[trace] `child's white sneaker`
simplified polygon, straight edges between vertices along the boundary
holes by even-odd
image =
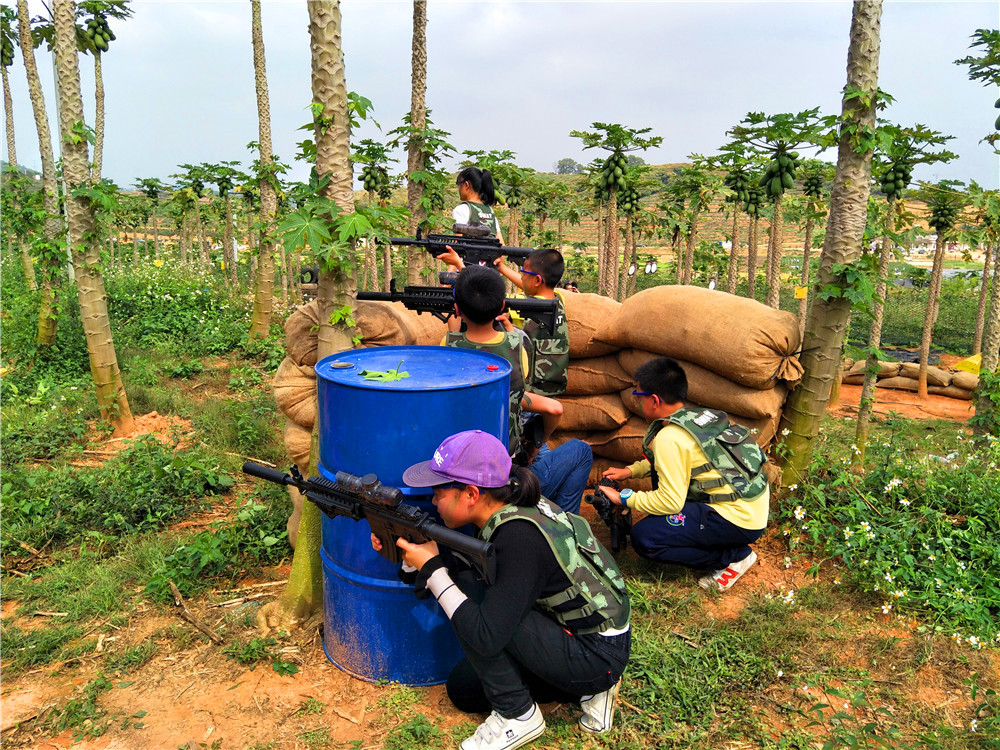
[[[732,587],[738,579],[754,565],[758,558],[755,552],[751,550],[750,554],[742,560],[732,563],[726,568],[712,573],[699,579],[698,584],[702,589],[714,589],[720,591],[725,591]]]
[[[533,704],[531,714],[525,719],[506,719],[495,711],[479,726],[474,734],[461,743],[461,750],[513,750],[537,738],[544,732],[546,727],[543,715],[537,704]]]

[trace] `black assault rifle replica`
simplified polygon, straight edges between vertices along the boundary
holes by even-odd
[[[421,247],[434,257],[446,251],[446,246],[450,246],[462,259],[465,265],[485,265],[493,267],[495,260],[502,255],[521,263],[533,252],[533,248],[503,246],[497,238],[491,235],[490,230],[482,225],[459,224],[455,223],[452,228],[454,235],[430,234],[423,238],[418,228],[416,238],[389,238],[391,245],[401,245]]]
[[[455,302],[453,288],[448,286],[405,286],[401,292],[396,288],[395,279],[391,279],[389,292],[375,292],[359,291],[356,296],[357,300],[402,302],[406,308],[420,313],[428,312],[443,321],[453,314]],[[554,300],[531,298],[506,298],[505,310],[516,311],[521,317],[531,319],[554,334],[558,321],[558,302]]]
[[[381,555],[397,564],[402,562],[402,550],[395,545],[399,537],[416,544],[432,540],[460,554],[477,567],[489,583],[495,580],[495,552],[493,544],[453,530],[435,522],[429,514],[413,506],[401,503],[405,495],[397,488],[382,484],[373,473],[359,476],[345,472],[336,472],[336,483],[321,476],[304,479],[294,464],[291,468],[291,475],[247,460],[243,466],[243,473],[281,485],[293,486],[330,518],[341,516],[356,520],[367,520],[373,533],[382,543]]]
[[[631,510],[613,502],[603,493],[601,487],[610,487],[617,490],[619,486],[617,482],[608,478],[602,478],[592,494],[585,495],[584,499],[593,506],[597,514],[609,528],[611,551],[616,554],[622,548],[628,546],[628,538],[631,534],[632,524],[632,517]]]

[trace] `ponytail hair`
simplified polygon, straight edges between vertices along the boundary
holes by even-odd
[[[520,507],[531,507],[537,504],[541,496],[539,480],[529,469],[515,464],[511,466],[510,478],[507,484],[498,488],[480,488],[501,503],[514,505]]]
[[[462,170],[457,176],[457,183],[468,182],[473,190],[478,194],[483,204],[487,206],[493,206],[496,202],[493,177],[489,170],[470,166]]]

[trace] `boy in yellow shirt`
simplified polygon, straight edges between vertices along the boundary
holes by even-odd
[[[699,587],[726,591],[758,560],[750,545],[764,533],[769,512],[769,487],[761,468],[765,458],[744,427],[730,424],[724,413],[708,409],[684,407],[688,385],[685,372],[675,360],[663,356],[639,367],[634,374],[638,387],[633,393],[641,399],[643,414],[651,423],[643,443],[643,459],[628,467],[607,469],[603,476],[616,480],[653,475],[653,490],[644,492],[602,490],[612,501],[648,514],[632,528],[633,545],[638,553],[646,558],[712,571],[699,579]]]

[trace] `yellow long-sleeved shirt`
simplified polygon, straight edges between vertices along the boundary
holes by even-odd
[[[648,514],[669,515],[680,513],[687,498],[692,468],[709,462],[700,445],[688,432],[678,425],[666,424],[653,439],[650,447],[652,451],[658,477],[657,490],[635,492],[627,501],[628,507]],[[724,518],[740,528],[758,530],[766,527],[769,509],[769,487],[755,498],[720,501],[711,503],[712,508]],[[651,469],[650,462],[643,459],[628,467],[636,478],[648,476]],[[700,480],[718,479],[722,476],[714,468],[697,476]],[[708,494],[723,494],[734,492],[731,485],[727,484],[721,487],[709,489]]]

